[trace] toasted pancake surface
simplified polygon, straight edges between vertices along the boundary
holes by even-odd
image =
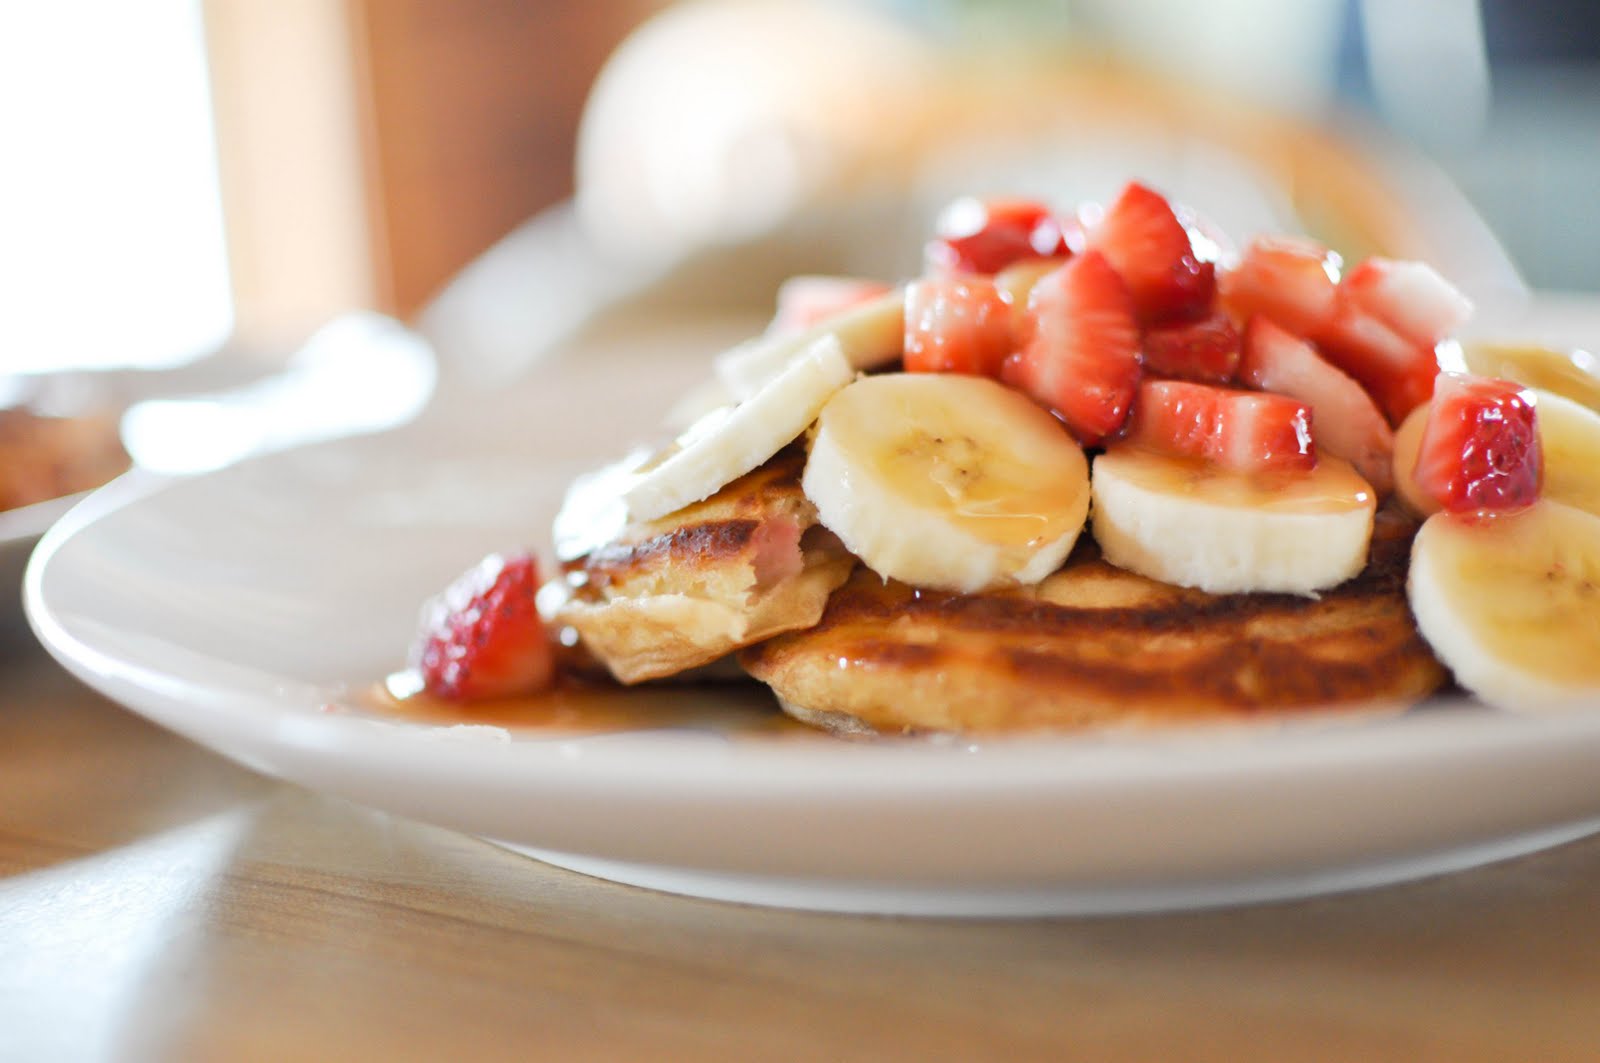
[[[1289,595],[1239,594],[1218,596],[1159,583],[1110,566],[1089,543],[1080,547],[1065,567],[1034,588],[967,596],[913,590],[860,569],[832,597],[819,625],[746,649],[739,658],[751,674],[769,684],[792,715],[836,730],[1010,732],[1248,717],[1270,712],[1346,707],[1369,711],[1407,706],[1442,686],[1447,676],[1417,632],[1404,595],[1411,528],[1380,522],[1368,566],[1359,576],[1315,599]]]
[[[855,562],[834,537],[816,524],[816,513],[799,486],[805,456],[796,448],[785,452],[706,499],[659,520],[626,525],[611,539],[564,564],[569,595],[555,612],[555,620],[576,630],[586,647],[621,681],[631,683],[670,676],[708,663],[752,642],[817,623],[830,593],[844,581]]]

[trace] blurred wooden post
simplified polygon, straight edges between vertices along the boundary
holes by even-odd
[[[373,307],[404,316],[415,313],[456,271],[533,212],[570,194],[576,131],[584,99],[607,54],[663,0],[204,0],[226,217],[241,334],[270,339],[306,331],[345,308]]]
[[[342,0],[203,0],[226,234],[236,310],[236,331],[243,347],[289,344],[342,310],[377,305],[378,287],[366,218],[364,160],[354,95],[353,52]]]

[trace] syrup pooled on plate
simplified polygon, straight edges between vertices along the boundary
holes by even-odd
[[[542,692],[462,703],[429,695],[415,670],[394,673],[375,686],[362,701],[362,707],[386,717],[433,725],[477,724],[502,727],[515,732],[554,737],[565,737],[656,730],[706,730],[729,734],[771,736],[815,735],[813,731],[780,712],[768,691],[751,683],[708,683],[626,687],[596,682],[564,681]]]

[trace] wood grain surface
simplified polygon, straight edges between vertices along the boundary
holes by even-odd
[[[1243,909],[1135,917],[991,922],[850,917],[765,910],[654,894],[550,868],[479,841],[264,780],[146,724],[76,684],[38,649],[18,642],[0,651],[0,1060],[796,1059],[1593,1060],[1600,1057],[1600,838],[1476,871],[1358,894]]]

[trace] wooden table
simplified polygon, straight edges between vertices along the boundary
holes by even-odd
[[[552,869],[478,841],[263,780],[146,724],[83,688],[25,642],[0,650],[0,1059],[261,1060],[819,1058],[1210,1060],[1301,1059],[1600,1060],[1600,838],[1473,872],[1353,895],[1253,908],[1141,917],[988,922],[846,917],[754,909],[655,894]]]

